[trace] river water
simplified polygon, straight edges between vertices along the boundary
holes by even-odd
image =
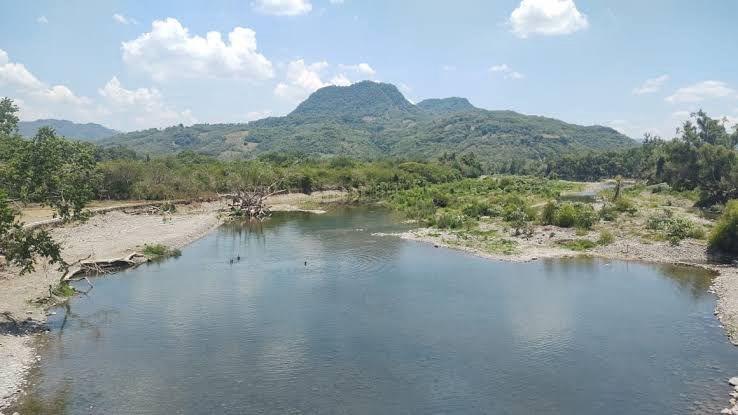
[[[379,209],[345,209],[323,215],[282,214],[257,227],[227,225],[184,249],[182,257],[95,279],[91,294],[74,298],[50,320],[52,331],[38,340],[43,358],[32,374],[30,391],[17,408],[23,414],[307,414],[490,414],[635,414],[714,413],[727,404],[729,388],[725,380],[738,372],[738,350],[729,344],[713,315],[714,297],[708,291],[710,276],[692,269],[590,259],[514,263],[496,262],[449,250],[371,233],[400,231],[397,219]]]

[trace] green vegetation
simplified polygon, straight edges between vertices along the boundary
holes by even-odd
[[[117,131],[107,128],[101,125],[92,123],[80,124],[65,120],[49,119],[40,119],[33,121],[24,121],[18,122],[18,131],[21,136],[29,138],[35,137],[42,127],[49,127],[55,130],[56,133],[62,136],[75,139],[93,142],[108,138],[121,133]]]
[[[166,246],[162,244],[146,244],[144,246],[143,253],[146,258],[150,260],[158,260],[167,258],[172,257],[177,257],[181,256],[181,251],[178,249],[173,249]]]
[[[51,292],[52,296],[63,297],[71,297],[75,295],[77,291],[67,282],[65,281],[58,284]]]
[[[733,255],[738,255],[738,200],[732,200],[727,204],[724,212],[710,234],[709,239],[709,246],[711,250]]]
[[[600,233],[599,240],[598,238],[597,244],[604,246],[612,244],[615,240],[615,237],[613,233],[607,230],[602,230]]]
[[[579,229],[591,229],[598,218],[594,208],[589,204],[578,202],[565,202],[561,203],[549,202],[544,207],[540,218],[543,225],[553,225],[565,228],[575,227]]]
[[[730,134],[723,121],[710,118],[702,110],[692,115],[692,119],[685,122],[674,139],[666,141],[659,138],[647,137],[640,147],[617,152],[568,154],[562,156],[557,160],[546,163],[547,175],[575,180],[598,180],[602,178],[620,176],[642,179],[652,184],[666,183],[668,191],[685,192],[696,192],[698,196],[696,202],[697,206],[704,207],[725,203],[729,200],[738,198],[738,130]]]
[[[558,243],[564,247],[571,250],[576,251],[586,251],[590,249],[595,248],[598,244],[588,239],[577,239],[573,240],[569,240],[559,241]]]
[[[701,226],[697,225],[688,219],[680,217],[676,217],[671,210],[664,209],[661,213],[653,215],[648,218],[647,228],[651,230],[660,231],[661,236],[667,240],[673,245],[677,245],[683,240],[689,238],[702,239],[705,235],[704,230]]]
[[[341,155],[362,160],[378,159],[387,157],[427,161],[449,153],[464,154],[473,149],[479,159],[484,161],[485,171],[519,174],[530,161],[558,157],[565,153],[595,150],[627,149],[636,146],[635,142],[610,128],[598,126],[584,127],[549,118],[525,115],[510,111],[491,111],[475,108],[464,99],[428,100],[413,106],[393,85],[366,81],[345,87],[331,86],[318,90],[286,117],[273,117],[244,124],[194,125],[190,127],[176,126],[163,129],[152,129],[114,136],[102,142],[107,146],[123,145],[141,154],[159,155],[193,151],[223,160],[251,158],[270,153],[301,154],[314,158]]]

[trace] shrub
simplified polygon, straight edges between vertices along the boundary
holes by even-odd
[[[589,229],[593,226],[597,219],[596,213],[591,205],[583,203],[575,203],[567,202],[560,205],[556,210],[554,217],[554,224],[557,226],[566,228],[575,227],[582,229]]]
[[[162,244],[144,244],[143,254],[150,260],[162,259],[170,257],[177,257],[181,256],[181,251],[178,249],[172,249]]]
[[[488,202],[486,201],[475,201],[466,204],[462,209],[463,214],[468,217],[478,219],[482,216],[491,216],[492,211]]]
[[[553,201],[549,201],[543,208],[541,212],[541,223],[545,225],[553,225],[555,222],[557,207],[556,203]]]
[[[665,210],[660,213],[649,217],[647,224],[647,228],[653,230],[661,231],[664,237],[673,245],[678,245],[683,239],[691,238],[700,239],[704,237],[704,231],[702,228],[686,218],[674,217],[673,212]]]
[[[600,236],[597,242],[600,245],[608,245],[613,243],[615,238],[611,231],[605,230],[600,231]]]
[[[637,212],[637,209],[634,204],[630,199],[623,197],[619,197],[614,203],[614,208],[617,212],[633,214]]]
[[[439,228],[445,228],[454,229],[461,228],[464,223],[464,216],[456,212],[450,211],[440,211],[435,216],[435,225]]]
[[[733,255],[738,255],[738,200],[733,200],[728,203],[721,217],[713,229],[709,237],[709,246],[711,250]]]

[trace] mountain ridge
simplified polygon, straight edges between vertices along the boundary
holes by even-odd
[[[48,126],[54,129],[57,134],[70,138],[93,142],[105,139],[120,134],[120,132],[96,123],[77,123],[72,121],[60,119],[40,119],[32,121],[19,121],[18,126],[19,134],[29,138],[35,136],[37,131],[42,127]]]
[[[291,152],[326,158],[339,155],[365,159],[388,157],[426,159],[437,157],[446,152],[474,152],[482,159],[491,162],[504,162],[513,159],[543,159],[574,151],[609,150],[629,148],[638,145],[635,141],[609,127],[601,126],[581,126],[546,117],[525,115],[512,111],[492,111],[475,107],[466,99],[457,97],[424,100],[415,105],[409,102],[394,85],[366,81],[348,86],[330,86],[317,90],[286,116],[268,118],[241,124],[199,124],[188,127],[174,126],[160,130],[152,129],[118,135],[101,141],[106,146],[123,145],[141,153],[154,154],[170,154],[188,150],[204,153],[224,159],[254,157],[269,152]]]

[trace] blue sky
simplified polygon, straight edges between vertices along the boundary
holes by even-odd
[[[365,79],[395,83],[412,102],[431,97],[464,96],[480,107],[549,116],[576,123],[609,125],[635,138],[648,131],[668,137],[689,112],[702,107],[714,116],[738,123],[738,45],[738,1],[533,0],[465,1],[405,0],[238,0],[133,2],[129,1],[0,1],[0,96],[9,96],[20,102],[22,119],[64,118],[79,122],[97,122],[123,131],[181,123],[208,122],[241,122],[269,115],[284,115],[316,88],[330,84],[343,85]]]

